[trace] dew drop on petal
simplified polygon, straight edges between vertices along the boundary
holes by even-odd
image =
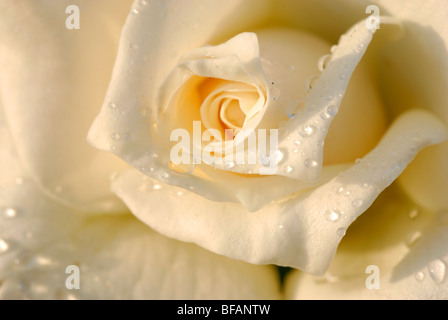
[[[312,125],[307,125],[301,128],[300,128],[299,132],[300,136],[302,136],[304,138],[311,136],[314,132],[315,131],[315,127]]]
[[[274,163],[279,163],[285,158],[286,154],[287,154],[285,150],[276,150],[271,157],[270,157],[273,162],[274,160]]]
[[[120,140],[121,137],[119,133],[115,132],[111,134],[111,138],[116,141]]]
[[[337,231],[337,235],[340,237],[344,237],[346,234],[346,228],[338,228]]]
[[[224,167],[228,170],[231,169],[233,169],[234,168],[236,164],[232,161],[228,162],[226,162]]]
[[[319,162],[313,159],[308,158],[308,159],[305,160],[304,164],[306,168],[317,168],[319,166]]]
[[[262,165],[266,167],[269,166],[270,161],[270,157],[266,155],[260,155],[259,157],[259,161]]]
[[[285,172],[287,173],[291,173],[293,170],[294,169],[290,166],[288,166],[285,168]]]
[[[306,80],[305,85],[307,91],[309,92],[315,86],[318,81],[320,76],[318,75],[312,75]]]
[[[410,248],[414,246],[421,237],[422,236],[421,232],[417,231],[408,235],[405,241],[405,244]]]
[[[330,61],[332,56],[330,55],[323,55],[318,61],[318,68],[320,72],[323,72],[327,66]]]
[[[435,283],[439,284],[443,282],[445,278],[446,272],[446,266],[444,262],[438,259],[436,260],[431,262],[429,266],[428,265],[428,270],[431,278]]]
[[[363,204],[363,200],[361,199],[356,199],[352,201],[352,206],[356,208],[360,208]]]
[[[4,207],[6,208],[2,208],[2,217],[7,218],[13,218],[17,217],[19,213],[18,209],[17,209],[13,207]]]
[[[114,110],[118,109],[117,108],[116,104],[111,102],[112,103],[108,103],[110,104],[108,105],[110,109]]]
[[[339,220],[341,213],[339,211],[335,210],[330,210],[325,212],[325,216],[326,220],[330,222],[334,222],[338,220]]]
[[[169,169],[177,173],[184,174],[190,174],[195,170],[196,166],[194,163],[188,164],[182,164],[184,163],[178,164],[174,164],[171,160],[169,163]]]
[[[159,190],[163,187],[161,185],[157,184],[156,183],[153,187],[153,190]]]
[[[6,240],[2,239],[0,239],[0,255],[1,253],[5,253],[9,250],[10,246]]]
[[[409,219],[414,220],[416,219],[419,214],[419,210],[417,209],[411,209],[413,210],[409,211],[408,215]]]
[[[425,276],[425,274],[424,273],[420,271],[421,272],[417,272],[415,275],[415,279],[419,282],[422,282],[424,280]]]

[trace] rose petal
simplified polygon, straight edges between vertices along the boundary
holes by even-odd
[[[210,1],[184,1],[171,0],[160,2],[151,1],[142,6],[139,2],[135,2],[122,33],[117,60],[104,104],[89,133],[88,140],[94,146],[102,150],[111,151],[139,170],[159,180],[188,189],[192,189],[199,194],[215,201],[237,201],[234,194],[229,194],[211,182],[195,176],[182,174],[169,170],[169,150],[166,144],[162,144],[157,132],[154,114],[158,107],[157,100],[157,93],[164,80],[175,66],[182,55],[215,39],[225,39],[238,31],[251,28],[267,16],[270,1],[266,0],[261,1],[233,0],[224,2],[216,0]],[[117,108],[109,108],[110,103]]]
[[[257,211],[270,202],[289,196],[292,194],[298,195],[327,182],[332,179],[338,174],[352,165],[350,164],[342,164],[340,165],[326,166],[322,168],[322,174],[317,182],[311,183],[297,180],[281,176],[253,176],[249,177],[245,175],[229,174],[226,172],[202,167],[207,176],[212,179],[215,183],[229,193],[234,193],[237,200],[247,211],[252,212]]]
[[[448,260],[448,256],[446,247],[448,222],[448,212],[441,212],[434,217],[433,213],[419,209],[406,198],[396,185],[385,191],[368,211],[347,231],[347,235],[341,243],[338,252],[327,273],[322,277],[314,277],[295,270],[286,280],[287,299],[389,299],[416,299],[420,300],[433,299],[448,299],[446,267]],[[380,288],[369,290],[365,283],[372,284],[368,277],[372,276],[372,271],[367,270],[367,266],[377,266],[378,277],[376,281]]]
[[[88,210],[124,210],[123,205],[111,194],[108,186],[110,173],[120,168],[122,162],[109,155],[93,149],[84,140],[97,106],[101,104],[114,60],[119,31],[129,5],[129,1],[77,1],[80,11],[80,30],[67,30],[65,22],[68,17],[66,7],[72,4],[72,1],[3,1],[0,5],[0,66],[1,70],[0,91],[8,122],[24,166],[29,169],[33,177],[45,188],[47,192],[69,204]]]
[[[377,0],[376,2],[382,12],[387,10],[390,14],[402,21],[405,32],[403,38],[382,51],[382,58],[386,63],[379,69],[381,88],[388,104],[390,113],[396,114],[410,108],[422,108],[430,110],[448,124],[448,96],[445,91],[448,86],[448,27],[446,23],[446,16],[448,9],[447,1],[434,0],[426,1],[409,0],[389,1]],[[444,144],[424,151],[400,178],[401,185],[411,197],[427,208],[436,209],[448,208],[448,199],[442,190],[447,189],[447,174],[448,170],[447,151],[448,145]]]
[[[366,50],[376,29],[366,29],[365,21],[361,21],[350,29],[346,34],[342,36],[337,47],[334,51],[330,61],[318,80],[304,100],[304,109],[301,115],[289,120],[284,127],[279,129],[279,136],[280,140],[278,145],[281,156],[278,166],[271,161],[267,169],[260,163],[253,165],[248,164],[238,165],[228,170],[234,172],[245,173],[249,170],[253,173],[260,173],[269,169],[270,174],[275,174],[309,182],[317,181],[321,172],[323,160],[323,143],[327,134],[329,126],[337,113],[352,74]],[[297,149],[297,140],[300,140],[300,152],[292,154],[292,150]],[[225,169],[225,165],[216,165],[217,168]],[[328,117],[321,116],[326,113]]]
[[[62,205],[45,196],[21,166],[0,110],[0,239],[0,299],[280,299],[279,284],[275,268],[254,266],[212,254],[193,245],[178,242],[161,236],[129,215],[93,218]],[[73,265],[79,267],[80,290],[70,290],[66,288],[66,280],[75,273],[65,268]]]
[[[423,206],[434,211],[443,210],[448,210],[448,200],[445,193],[448,189],[448,143],[444,143],[430,148],[421,153],[410,165],[399,179],[400,184],[403,188],[410,196],[414,200]]]
[[[381,191],[391,183],[414,157],[419,150],[431,144],[437,143],[447,138],[446,128],[435,118],[423,111],[415,111],[404,115],[391,127],[378,146],[360,162],[317,189],[289,200],[280,201],[266,206],[251,215],[239,205],[230,203],[226,204],[213,202],[175,187],[163,184],[146,177],[142,177],[137,170],[130,170],[122,175],[113,183],[112,188],[137,217],[156,230],[170,237],[198,244],[209,250],[237,259],[260,264],[272,263],[285,266],[291,266],[315,274],[323,273],[327,268],[341,239],[341,233],[363,212],[369,207]]]

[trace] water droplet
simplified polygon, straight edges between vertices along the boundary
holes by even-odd
[[[161,178],[164,179],[168,179],[170,176],[168,172],[164,172],[161,174]]]
[[[439,284],[443,282],[445,278],[446,272],[446,266],[444,262],[438,259],[439,260],[432,261],[428,267],[429,272],[430,276],[435,283]]]
[[[419,210],[417,209],[412,209],[408,214],[409,219],[414,220],[416,219],[419,214]]]
[[[341,194],[344,192],[345,188],[342,186],[336,186],[334,189],[334,190],[337,194]]]
[[[139,14],[139,13],[138,9],[134,8],[131,10],[131,14]]]
[[[182,196],[184,193],[181,191],[179,191],[175,194],[177,194],[177,196]]]
[[[260,155],[259,157],[259,161],[262,165],[266,167],[269,166],[270,162],[270,157],[266,155]]]
[[[147,151],[146,153],[145,151],[145,156],[152,158],[158,158],[158,156],[155,152]]]
[[[330,222],[334,222],[338,220],[339,220],[340,216],[341,213],[337,210],[330,210],[325,212],[325,216],[326,220]]]
[[[326,68],[331,59],[332,56],[330,55],[323,55],[318,61],[318,68],[320,72],[323,72]]]
[[[7,241],[3,239],[0,239],[0,254],[2,253],[6,253],[9,249],[10,247],[8,243],[9,242],[5,242]]]
[[[299,130],[300,137],[301,135],[304,138],[311,136],[313,134],[315,130],[315,126],[311,125],[307,125],[303,127]]]
[[[422,282],[424,280],[425,276],[425,274],[424,273],[420,271],[421,272],[417,272],[415,276],[415,278],[418,282]]]
[[[171,160],[169,163],[169,168],[173,171],[177,173],[184,174],[191,174],[195,169],[196,165],[193,163],[189,164],[185,164],[181,163],[176,165]]]
[[[305,167],[310,168],[317,168],[319,166],[319,162],[313,159],[308,159],[310,158],[306,159],[304,163]]]
[[[55,262],[49,258],[45,256],[36,256],[28,262],[27,267],[36,267],[49,266],[53,264]]]
[[[294,144],[298,146],[302,144],[301,140],[297,140],[293,143],[296,143]]]
[[[421,232],[417,231],[408,235],[406,241],[405,239],[405,244],[410,248],[414,246],[421,237],[422,236]]]
[[[229,170],[229,169],[233,169],[234,168],[236,164],[232,161],[228,162],[225,162],[225,168]]]
[[[17,209],[13,207],[7,207],[2,209],[2,216],[5,218],[13,218],[17,217],[19,213],[18,209]]]
[[[312,75],[306,80],[305,85],[307,91],[309,92],[315,86],[318,81],[320,76],[318,75]]]
[[[326,112],[331,116],[335,116],[338,112],[338,107],[335,105],[330,105],[329,107],[328,105]]]
[[[121,137],[119,133],[115,132],[111,134],[111,138],[116,141],[120,140]]]
[[[157,184],[156,183],[153,187],[153,190],[159,190],[163,187],[161,185]]]
[[[112,103],[108,103],[110,104],[108,105],[110,109],[116,110],[117,108],[116,104],[111,102]]]
[[[346,228],[338,228],[337,231],[337,235],[340,237],[344,237],[346,234]]]
[[[286,153],[286,151],[282,150],[276,150],[271,157],[271,161],[273,161],[273,163],[277,163],[277,164],[281,162],[285,157]]]
[[[285,172],[287,173],[291,173],[293,170],[294,169],[290,166],[288,166],[285,168]]]
[[[356,199],[352,201],[352,206],[356,208],[360,208],[363,204],[363,200],[361,199]]]

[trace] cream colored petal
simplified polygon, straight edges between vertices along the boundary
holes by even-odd
[[[236,201],[233,194],[229,194],[208,181],[189,175],[180,174],[169,170],[169,145],[161,143],[154,117],[155,112],[159,107],[157,100],[157,93],[164,80],[176,65],[180,57],[192,50],[214,42],[221,42],[229,38],[242,30],[248,29],[264,19],[268,13],[269,1],[232,0],[224,2],[216,0],[210,1],[185,1],[172,0],[163,2],[149,1],[135,1],[123,30],[116,63],[104,104],[89,133],[88,140],[94,146],[102,150],[111,151],[139,170],[157,179],[194,191],[212,200],[225,201]]]
[[[395,115],[409,108],[420,108],[434,112],[439,118],[448,123],[448,95],[446,91],[448,84],[448,27],[446,23],[446,18],[448,10],[448,2],[439,0],[421,1],[387,1],[380,0],[372,2],[378,4],[381,10],[401,20],[405,31],[403,38],[387,47],[382,53],[383,67],[379,70],[381,87],[389,107],[389,112]],[[448,167],[447,156],[448,144],[443,144],[422,152],[400,178],[401,185],[411,197],[426,207],[432,209],[448,209],[448,199],[443,191],[448,187],[447,178]]]
[[[286,280],[286,299],[351,299],[400,299],[442,299],[448,299],[447,278],[447,269],[448,256],[446,246],[448,222],[448,212],[441,212],[436,215],[412,203],[395,184],[382,194],[361,218],[349,228],[327,273],[321,277],[314,277],[298,271],[293,271]],[[375,271],[367,270],[369,266],[379,267]],[[372,280],[379,286],[372,288]],[[373,280],[373,271],[377,277]]]
[[[129,1],[76,1],[80,11],[80,29],[66,29],[66,19],[70,18],[66,11],[66,7],[74,3],[70,1],[2,1],[0,7],[0,93],[6,113],[6,117],[24,165],[29,169],[33,177],[47,192],[67,203],[88,210],[123,210],[122,204],[111,194],[108,186],[110,173],[120,167],[122,162],[109,155],[97,151],[87,144],[85,137],[98,106],[101,105],[115,57],[118,35],[129,7]]]
[[[274,264],[294,267],[315,274],[321,274],[326,270],[347,227],[369,207],[382,190],[391,184],[413,158],[419,150],[429,145],[440,142],[448,137],[446,129],[440,122],[428,113],[416,111],[404,115],[391,127],[378,146],[361,161],[320,187],[294,198],[276,202],[266,206],[256,212],[249,213],[240,205],[229,203],[216,203],[184,190],[155,181],[142,175],[137,170],[131,170],[118,177],[111,187],[138,218],[162,234],[184,241],[197,243],[207,249],[234,258],[258,264]]]
[[[200,167],[204,172],[210,178],[218,185],[229,192],[235,194],[235,198],[248,211],[252,212],[260,210],[264,206],[273,201],[286,197],[298,196],[300,193],[304,193],[311,189],[321,185],[327,182],[352,165],[351,163],[323,167],[320,179],[314,183],[305,182],[281,176],[251,176],[235,174],[230,174],[226,172],[205,167]]]
[[[3,117],[0,111],[0,299],[277,299],[281,297],[278,278],[275,267],[255,266],[212,254],[200,248],[163,237],[142,224],[129,214],[111,217],[101,216],[94,218],[59,204],[43,194],[20,164]],[[76,283],[71,277],[77,273],[68,266],[79,267],[80,289],[67,290],[66,283],[72,284]]]
[[[242,173],[259,173],[267,169],[270,174],[275,174],[313,183],[318,180],[322,169],[323,157],[323,144],[332,121],[337,114],[352,74],[366,50],[371,40],[375,29],[367,29],[364,20],[351,28],[346,34],[342,36],[327,66],[304,100],[304,106],[302,112],[288,121],[285,126],[279,128],[279,136],[278,151],[270,156],[270,162],[263,164],[259,162],[255,164],[243,164],[235,166],[228,171]],[[224,169],[225,165],[216,165],[217,168]],[[298,143],[300,152],[293,153],[293,150],[298,148]],[[296,84],[299,86],[304,84]]]

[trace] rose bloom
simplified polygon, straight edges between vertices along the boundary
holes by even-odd
[[[0,296],[4,299],[447,299],[448,183],[448,132],[448,54],[447,5],[446,1],[259,0],[149,0],[5,1],[0,2]],[[207,129],[215,129],[214,144],[230,129],[237,135],[248,130],[278,132],[278,150],[266,159],[277,163],[276,171],[265,174],[266,163],[244,164],[235,162],[178,164],[171,161],[170,152],[177,142],[171,133],[178,128],[194,136],[194,121],[200,121],[199,135]],[[65,11],[69,5],[79,6],[79,29],[67,27],[76,21],[76,11]],[[371,3],[379,7],[381,18],[372,10],[365,10]],[[225,156],[219,149],[213,149],[217,158]],[[205,145],[196,146],[203,156]],[[187,152],[187,159],[199,162]]]

